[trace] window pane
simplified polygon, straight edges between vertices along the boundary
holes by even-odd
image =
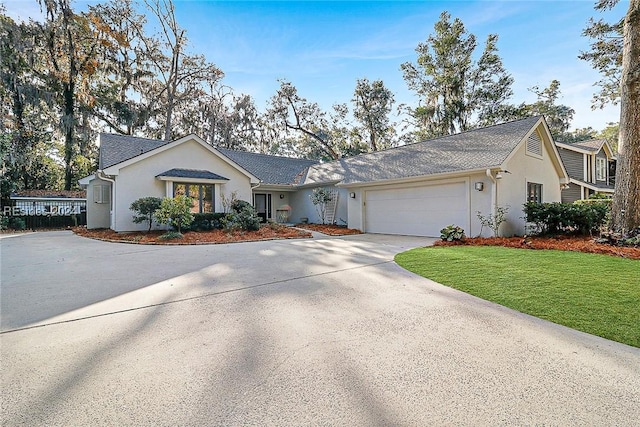
[[[174,188],[173,197],[179,196],[182,195],[187,195],[187,190],[185,184],[180,184],[174,183],[173,188]]]
[[[527,188],[527,199],[529,202],[533,202],[542,203],[542,184],[532,183],[528,183]]]
[[[214,212],[214,200],[213,196],[214,192],[214,187],[211,185],[203,185],[202,208],[202,212],[209,213]]]
[[[188,185],[187,188],[187,196],[191,198],[192,202],[191,209],[191,213],[198,213],[200,212],[199,205],[199,201],[200,195],[199,188],[200,186],[196,184],[197,185]]]

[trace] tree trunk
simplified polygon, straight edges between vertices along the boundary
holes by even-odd
[[[640,0],[631,0],[628,12],[625,17],[623,33],[624,39],[621,90],[621,110],[616,183],[612,209],[611,227],[613,231],[624,233],[640,226]]]
[[[74,143],[73,133],[75,122],[74,108],[75,110],[74,85],[72,81],[64,85],[64,109],[63,128],[65,139],[64,157],[65,169],[65,190],[71,190],[72,186],[72,179]]]

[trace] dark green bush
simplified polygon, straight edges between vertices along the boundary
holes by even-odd
[[[242,200],[237,199],[233,200],[231,204],[231,208],[232,212],[234,212],[238,213],[243,210],[243,209],[248,208],[254,209],[252,205],[248,202],[243,200]]]
[[[525,221],[535,224],[536,233],[548,235],[567,234],[590,234],[597,230],[606,223],[610,208],[609,203],[576,203],[572,204],[560,203],[543,203],[529,202],[524,205]]]
[[[24,218],[18,217],[11,217],[8,222],[8,228],[15,230],[25,230],[26,228],[26,223]]]
[[[129,209],[134,212],[133,219],[133,223],[139,223],[146,222],[148,225],[148,231],[151,231],[152,225],[154,219],[155,213],[161,206],[162,198],[154,197],[145,197],[138,199],[131,204]]]
[[[259,230],[261,221],[253,207],[248,202],[239,201],[243,204],[233,204],[237,207],[232,207],[232,212],[228,213],[223,221],[224,228],[228,230],[236,230],[255,231]]]
[[[194,217],[193,221],[190,226],[190,230],[197,231],[207,231],[215,229],[220,229],[224,228],[223,222],[225,217],[228,214],[222,213],[197,213],[193,215]]]

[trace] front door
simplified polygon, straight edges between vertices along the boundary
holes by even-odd
[[[258,216],[260,217],[262,222],[266,222],[267,219],[271,218],[271,194],[254,194],[254,206]]]

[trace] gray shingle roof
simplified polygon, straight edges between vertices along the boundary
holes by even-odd
[[[135,137],[127,135],[123,135],[104,133],[100,133],[100,140],[99,169],[104,169],[132,158],[152,150],[170,142],[166,141]]]
[[[214,173],[206,170],[202,170],[184,169],[175,168],[156,175],[159,176],[186,178],[208,179],[217,180],[229,180],[229,179]]]
[[[240,151],[232,150],[221,148],[216,149],[242,167],[250,172],[266,184],[287,185],[299,184],[307,168],[319,162],[312,160],[276,156]]]
[[[592,152],[598,152],[602,147],[607,140],[601,139],[591,139],[593,140],[579,141],[579,142],[564,144],[566,145],[575,147],[584,150]]]
[[[389,180],[495,167],[500,166],[540,119],[538,116],[474,130],[390,149],[352,157],[310,167],[304,183],[309,184],[341,179],[343,184],[363,183],[381,180]]]
[[[308,167],[318,163],[317,161],[276,156],[225,149],[216,147],[217,150],[237,164],[261,180],[264,184],[291,185],[299,183]],[[123,135],[102,133],[100,139],[99,169],[104,169],[130,159],[171,142]]]

